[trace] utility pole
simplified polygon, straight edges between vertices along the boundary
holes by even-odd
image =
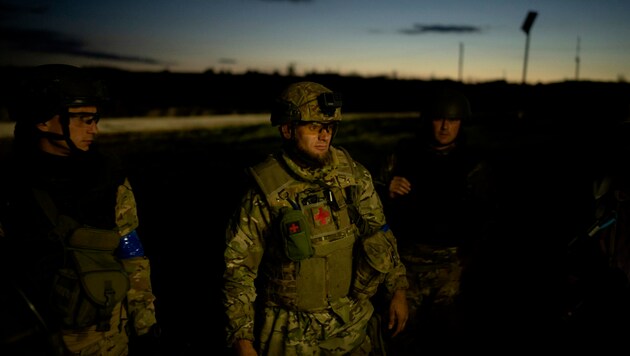
[[[578,81],[579,79],[579,72],[580,58],[579,54],[580,50],[580,37],[578,36],[577,40],[576,57],[575,59],[576,63],[575,76],[575,80]]]
[[[464,46],[462,42],[460,42],[459,47],[459,57],[458,74],[458,78],[459,82],[462,82],[463,80],[463,62]]]
[[[529,42],[529,36],[530,30],[537,15],[537,11],[529,11],[526,18],[522,24],[521,28],[526,34],[526,41],[524,61],[522,84],[526,83],[527,64],[528,60]]]

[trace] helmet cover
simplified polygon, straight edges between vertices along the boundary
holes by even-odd
[[[342,102],[340,93],[335,93],[321,84],[305,81],[291,84],[280,94],[275,103],[271,113],[271,123],[275,126],[293,122],[306,121],[326,122],[337,121],[341,121],[341,108]]]

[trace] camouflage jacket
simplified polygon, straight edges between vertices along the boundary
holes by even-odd
[[[286,257],[281,248],[274,248],[280,238],[277,227],[277,208],[271,208],[267,198],[254,184],[243,197],[227,228],[226,235],[224,286],[224,306],[228,317],[227,334],[228,345],[239,339],[254,340],[254,314],[259,302],[269,306],[277,306],[292,309],[292,303],[283,304],[283,295],[274,300],[274,294],[283,294],[277,288],[269,295],[269,281],[274,275],[289,280],[284,274],[298,276],[301,264]],[[373,295],[378,285],[370,284],[373,275],[379,276],[379,272],[387,272],[377,280],[383,282],[389,291],[407,287],[404,265],[400,262],[394,237],[387,229],[382,204],[374,188],[369,170],[352,160],[340,149],[331,147],[333,159],[331,164],[321,169],[307,169],[299,167],[285,152],[274,156],[292,180],[283,184],[292,197],[291,188],[302,187],[305,192],[321,191],[323,185],[339,192],[356,207],[358,217],[353,220],[352,226],[354,246],[354,257],[355,267],[351,272],[354,285],[345,293],[356,299]],[[378,254],[372,258],[363,259],[358,251],[369,251]],[[353,167],[349,178],[343,168],[345,161]],[[330,278],[336,281],[344,278],[341,274]],[[332,242],[327,244],[328,248],[334,248]],[[354,194],[347,189],[351,184]],[[336,195],[336,201],[342,200]],[[366,271],[367,266],[374,267]],[[367,264],[361,263],[367,259]],[[363,269],[363,273],[356,272]]]

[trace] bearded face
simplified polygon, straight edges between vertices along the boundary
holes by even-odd
[[[330,148],[332,138],[336,130],[336,123],[304,122],[293,126],[285,125],[281,127],[283,137],[292,142],[295,152],[301,160],[308,165],[316,167],[322,167],[330,163],[332,159]]]

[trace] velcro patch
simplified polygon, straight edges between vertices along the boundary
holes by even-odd
[[[290,222],[285,225],[286,230],[288,233],[288,235],[292,235],[300,233],[302,230],[301,226],[299,223],[299,221],[292,221],[294,222]]]
[[[331,214],[329,209],[330,208],[321,206],[316,208],[312,208],[311,210],[313,217],[316,226],[321,226],[329,224],[331,220]]]

